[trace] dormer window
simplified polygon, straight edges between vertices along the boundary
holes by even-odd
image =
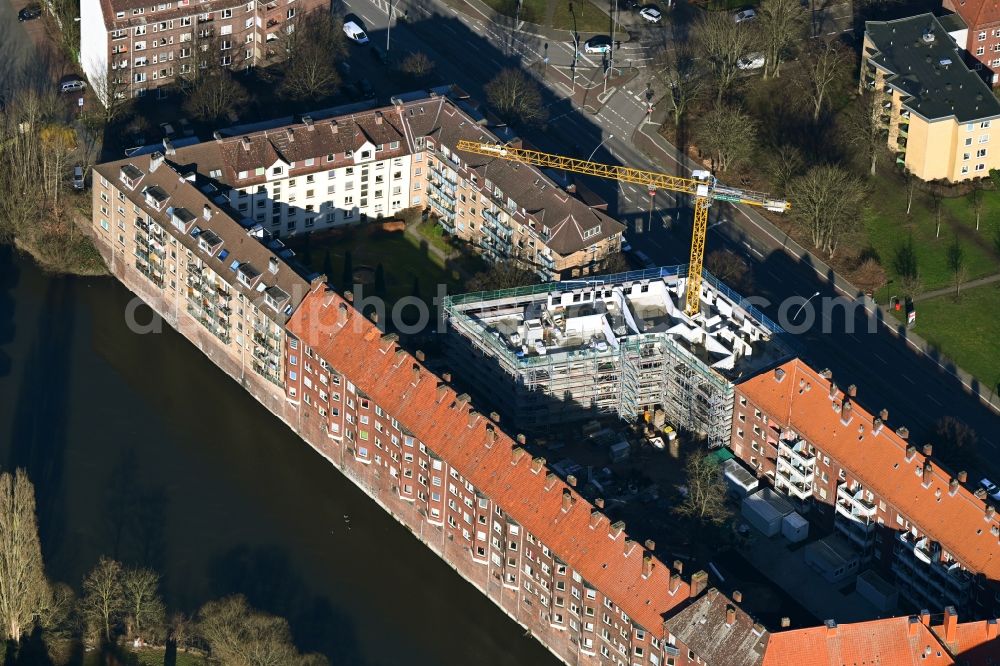
[[[366,150],[361,152],[361,159],[364,160],[370,159],[371,155],[371,151],[370,150]]]
[[[136,186],[143,177],[143,172],[132,164],[130,163],[120,168],[120,181],[127,186],[130,190],[134,190]]]
[[[159,186],[152,186],[144,189],[143,192],[145,198],[146,204],[158,210],[161,210],[168,197],[167,193]]]
[[[182,232],[186,230],[187,226],[195,220],[195,216],[188,210],[182,207],[172,208],[171,217],[171,221],[176,228]]]
[[[285,302],[289,299],[289,295],[277,286],[273,286],[265,289],[265,303],[278,312]]]
[[[271,274],[275,274],[278,272],[279,264],[277,258],[271,257],[269,261],[268,269]]]
[[[274,166],[272,170],[272,175],[277,176],[283,175],[283,167],[281,166]]]
[[[601,230],[601,225],[597,225],[586,230],[583,234],[584,241],[598,235]],[[548,233],[547,229],[545,233]]]
[[[210,230],[205,230],[199,235],[198,240],[199,248],[210,255],[213,255],[221,246],[223,241],[217,234]]]
[[[248,287],[252,287],[254,283],[260,274],[250,263],[242,263],[237,269],[237,275],[239,282]]]

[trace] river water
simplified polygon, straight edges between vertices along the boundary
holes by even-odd
[[[127,329],[124,312],[132,295],[113,278],[70,278],[45,275],[30,261],[0,245],[0,467],[27,467],[36,487],[43,551],[49,576],[79,588],[82,577],[102,553],[160,570],[167,605],[190,613],[207,599],[241,591],[258,607],[288,618],[300,649],[325,653],[335,665],[554,666],[555,659],[289,430],[168,326],[159,334],[137,335]]]

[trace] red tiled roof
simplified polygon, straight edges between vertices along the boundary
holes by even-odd
[[[950,642],[946,640],[946,632],[943,624],[932,626],[932,630],[940,640],[962,666],[995,666],[1000,663],[1000,638],[998,638],[998,620],[958,623],[955,629],[955,640]]]
[[[872,434],[873,416],[852,402],[852,416],[847,426],[833,407],[834,403],[840,404],[845,396],[838,389],[834,401],[829,397],[830,382],[800,360],[795,358],[779,367],[785,373],[781,382],[777,381],[775,372],[763,373],[739,385],[739,390],[758,407],[840,462],[868,489],[885,499],[928,536],[939,543],[968,569],[985,574],[989,579],[1000,580],[1000,544],[991,529],[1000,525],[1000,519],[985,520],[986,504],[961,485],[953,497],[949,492],[950,476],[934,464],[930,486],[924,489],[919,471],[926,460],[919,450],[909,463],[904,459],[907,442],[886,425],[877,436]]]
[[[612,540],[607,519],[591,528],[592,506],[574,492],[575,503],[567,513],[562,510],[562,495],[568,486],[560,481],[545,491],[545,472],[533,473],[530,456],[524,455],[518,463],[512,463],[513,440],[496,428],[496,441],[488,446],[487,418],[470,418],[470,406],[457,402],[455,393],[451,388],[439,395],[440,380],[408,354],[381,340],[381,332],[348,304],[346,324],[338,324],[339,305],[347,303],[334,292],[312,291],[290,319],[287,330],[308,345],[437,454],[589,582],[616,603],[638,624],[658,636],[662,635],[664,615],[689,597],[689,586],[681,581],[673,596],[668,591],[670,569],[657,559],[649,578],[642,577],[643,549],[637,545],[626,557],[624,532]],[[413,367],[419,368],[420,379],[414,384]]]
[[[772,633],[767,644],[763,666],[944,666],[949,666],[955,663],[927,627],[914,618],[897,617],[836,626],[832,629],[826,626]]]
[[[952,0],[947,7],[952,9],[963,18],[971,31],[976,31],[978,27],[1000,22],[1000,2],[996,0]]]

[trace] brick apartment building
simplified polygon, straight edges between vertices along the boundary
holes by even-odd
[[[613,522],[548,469],[544,459],[529,456],[489,418],[475,412],[468,395],[457,395],[449,385],[399,346],[394,335],[385,335],[337,294],[319,287],[310,293],[289,321],[286,366],[286,397],[297,413],[294,427],[445,560],[568,664],[677,665],[695,663],[699,656],[663,627],[667,614],[703,592],[708,578],[695,573],[690,584],[651,552],[656,545],[629,540],[623,522]]]
[[[284,374],[282,348],[283,326],[310,286],[286,261],[292,254],[264,231],[243,226],[226,206],[219,204],[214,185],[191,168],[178,167],[157,153],[96,166],[93,188],[93,236],[111,271],[172,325],[268,405],[279,404]]]
[[[589,272],[620,247],[623,225],[560,188],[539,171],[523,165],[485,164],[475,155],[471,165],[446,147],[459,138],[496,141],[496,136],[445,95],[417,95],[407,103],[398,99],[390,106],[328,118],[303,117],[301,122],[232,136],[216,135],[217,139],[174,149],[167,141],[164,149],[168,162],[191,165],[214,186],[238,220],[260,226],[273,236],[289,236],[388,217],[406,208],[429,206],[446,230],[467,241],[488,260],[517,257],[546,279]],[[443,204],[443,187],[455,193]]]
[[[737,385],[731,450],[811,518],[835,529],[860,555],[862,563],[878,567],[894,576],[899,592],[917,607],[940,611],[951,605],[972,618],[996,617],[1000,608],[1000,520],[982,492],[972,493],[966,486],[966,471],[952,475],[933,460],[932,446],[917,447],[907,441],[906,428],[890,429],[887,411],[875,417],[855,403],[855,387],[841,390],[826,373],[821,375],[797,359]]]
[[[888,147],[912,174],[926,181],[940,179],[955,181],[986,177],[991,169],[1000,167],[1000,152],[991,136],[1000,122],[1000,105],[989,86],[964,63],[964,53],[954,40],[965,33],[954,26],[946,27],[941,20],[930,13],[891,21],[870,21],[866,23],[862,53],[859,89],[872,90],[883,110],[880,115]],[[1000,65],[1000,51],[996,56]]]
[[[249,68],[267,63],[275,54],[275,44],[290,27],[293,19],[314,9],[327,8],[327,3],[316,0],[250,0],[244,3],[233,0],[173,0],[146,5],[140,0],[82,0],[80,60],[91,86],[102,99],[109,94],[125,97],[140,96],[173,83],[177,77],[192,74],[196,69],[218,65],[236,68]]]
[[[975,70],[985,70],[988,74],[987,81],[995,86],[1000,78],[996,72],[1000,72],[1000,6],[991,0],[944,0],[942,4],[943,8],[952,12],[961,20],[963,31],[955,35],[957,43],[966,50]],[[955,20],[944,16],[942,20]],[[959,21],[955,21],[956,28]]]

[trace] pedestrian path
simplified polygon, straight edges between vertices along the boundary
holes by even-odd
[[[920,294],[912,299],[915,302],[930,300],[939,297],[955,293],[955,287],[951,286],[944,288],[930,291]],[[960,291],[989,284],[1000,282],[1000,273],[962,283]]]

